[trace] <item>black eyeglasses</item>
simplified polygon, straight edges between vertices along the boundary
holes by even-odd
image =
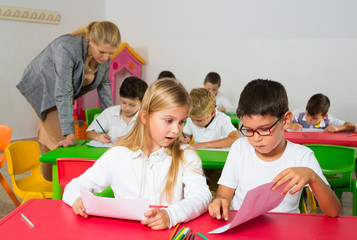
[[[253,136],[255,132],[261,136],[267,136],[271,135],[271,130],[281,119],[284,115],[278,118],[278,119],[271,127],[267,128],[259,128],[255,130],[248,128],[243,128],[243,125],[241,126],[240,131],[243,135],[247,137],[251,137]]]

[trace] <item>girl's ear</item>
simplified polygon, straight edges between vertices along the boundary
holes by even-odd
[[[288,129],[288,128],[291,123],[293,115],[291,111],[289,111],[285,113],[283,117],[283,127],[284,129]]]
[[[139,115],[141,120],[144,125],[146,124],[146,120],[147,114],[146,110],[140,110],[140,111]]]

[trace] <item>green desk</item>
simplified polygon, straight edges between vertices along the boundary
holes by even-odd
[[[239,123],[240,119],[238,118],[236,114],[224,113],[231,118],[231,122],[238,130],[239,126]]]
[[[104,148],[92,147],[85,144],[83,146],[82,143],[86,140],[78,140],[76,145],[64,148],[65,147],[60,147],[41,155],[39,160],[42,162],[48,162],[53,164],[53,199],[62,199],[62,188],[59,184],[58,180],[57,163],[57,158],[86,158],[97,159],[109,148]],[[196,150],[202,161],[202,165],[204,169],[223,169],[228,153],[228,151],[204,150]]]

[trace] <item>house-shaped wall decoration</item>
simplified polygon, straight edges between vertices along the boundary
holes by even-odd
[[[120,86],[116,87],[117,79],[118,81],[117,75],[121,70],[125,69],[129,74],[129,75],[141,78],[142,70],[142,65],[145,64],[145,60],[138,55],[127,43],[121,43],[120,48],[113,54],[112,59],[110,65],[109,75],[109,79],[111,83],[111,87],[114,104],[115,102],[115,97],[118,90]],[[119,79],[120,83],[125,79]]]
[[[121,43],[119,48],[113,55],[110,64],[109,75],[109,79],[111,83],[111,90],[113,98],[114,105],[116,105],[116,95],[118,94],[121,83],[128,75],[137,77],[141,79],[142,69],[142,65],[145,64],[145,60],[138,55],[129,45],[128,43]],[[96,107],[99,107],[99,103],[97,93],[97,91],[91,91],[83,96],[76,100],[74,106],[74,111],[73,115],[80,120],[85,120],[85,109]]]

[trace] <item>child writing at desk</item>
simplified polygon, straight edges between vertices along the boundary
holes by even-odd
[[[192,108],[183,131],[183,140],[189,143],[193,136],[194,141],[193,148],[226,148],[231,146],[232,144],[239,136],[238,132],[231,122],[231,118],[216,109],[216,100],[214,94],[205,88],[196,88],[191,90],[190,95],[192,103]]]
[[[327,132],[355,131],[356,125],[336,118],[329,114],[328,115],[328,111],[330,106],[330,101],[328,97],[320,93],[312,96],[309,100],[306,106],[306,109],[297,109],[293,111],[293,118],[292,122],[289,127],[290,130],[297,131],[307,129],[321,129]]]
[[[221,112],[234,113],[236,108],[231,103],[226,96],[219,92],[219,89],[221,85],[221,78],[219,74],[215,72],[209,72],[206,76],[204,82],[204,88],[208,89],[210,91],[215,95],[216,99],[216,104],[217,110]]]
[[[146,219],[141,223],[155,230],[169,228],[180,222],[188,221],[199,216],[205,212],[211,199],[211,194],[206,183],[206,179],[202,170],[201,160],[195,151],[181,141],[179,137],[181,133],[190,108],[190,100],[189,95],[183,86],[177,80],[170,78],[164,78],[156,81],[150,86],[144,96],[140,113],[131,131],[101,157],[96,161],[94,165],[78,178],[72,180],[66,187],[62,200],[72,207],[76,215],[87,217],[80,195],[80,189],[96,193],[102,191],[110,185],[116,198],[146,198],[150,200],[150,205],[168,205],[167,208],[149,210],[145,214]]]
[[[278,207],[271,211],[278,212],[298,213],[299,200],[303,187],[308,184],[312,190],[322,210],[328,216],[337,217],[341,209],[340,202],[328,184],[312,151],[304,146],[292,143],[284,139],[284,130],[290,125],[292,114],[288,108],[288,99],[284,86],[276,81],[258,79],[248,83],[241,93],[236,116],[241,117],[243,124],[240,129],[245,138],[240,138],[232,145],[219,181],[219,187],[215,198],[209,206],[209,213],[214,218],[228,220],[228,214],[230,206],[234,209],[239,209],[247,192],[252,189],[268,182],[277,181],[271,190],[274,190],[286,182],[290,181],[282,191],[282,195],[288,193]]]
[[[116,143],[120,138],[128,133],[133,126],[136,119],[138,115],[142,100],[146,90],[147,90],[148,86],[146,82],[136,77],[127,77],[122,83],[119,91],[120,97],[120,101],[119,105],[113,106],[106,109],[91,123],[87,129],[87,135],[89,139],[92,139],[102,143],[107,143],[112,142]]]

